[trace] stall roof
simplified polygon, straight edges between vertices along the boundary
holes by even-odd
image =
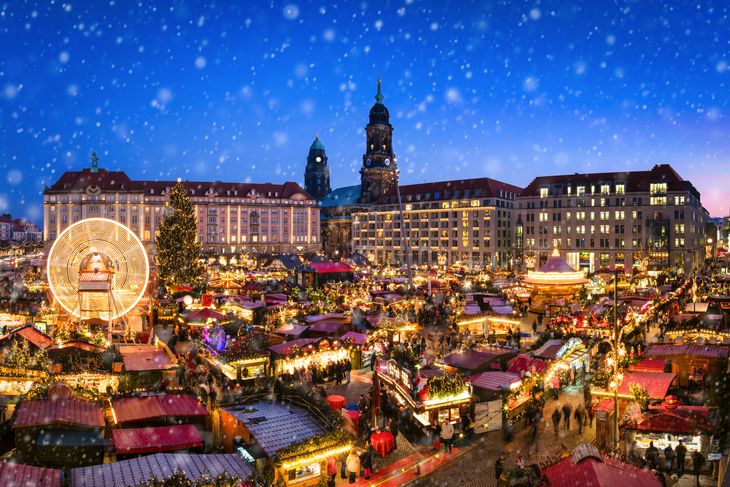
[[[586,486],[601,487],[605,486],[640,487],[662,487],[652,471],[640,469],[629,464],[601,455],[595,446],[584,444],[578,446],[571,456],[563,459],[540,471],[548,477],[553,487],[565,487]],[[589,454],[583,453],[580,449],[587,446],[592,447]]]
[[[59,350],[67,348],[74,348],[85,351],[95,353],[102,353],[104,350],[104,348],[95,346],[95,345],[88,343],[76,341],[77,342],[69,342],[62,344],[58,344],[51,346],[47,349],[49,352],[53,350]]]
[[[317,322],[310,327],[310,331],[328,333],[336,333],[339,329],[348,324],[347,322],[337,321],[331,321],[323,320]]]
[[[535,354],[536,357],[551,359],[555,359],[558,352],[563,346],[559,344],[557,345],[551,345],[545,348],[540,352]]]
[[[353,338],[356,345],[363,345],[366,343],[369,336],[368,334],[354,332],[350,331],[345,334],[341,337],[341,340],[344,340],[348,338]]]
[[[204,439],[193,424],[147,428],[112,430],[116,454],[136,454],[149,453],[199,447],[204,445]]]
[[[544,374],[550,363],[544,360],[534,359],[526,355],[520,355],[513,359],[512,363],[506,372],[514,373],[520,375],[523,371],[526,372],[531,371],[533,366],[535,368],[535,372],[539,374]]]
[[[510,388],[511,384],[520,383],[521,379],[519,375],[511,372],[488,371],[480,374],[475,374],[469,378],[473,386],[493,391],[499,391]]]
[[[641,371],[648,372],[658,372],[662,373],[666,370],[667,359],[644,359],[634,365],[629,366],[629,370]]]
[[[346,264],[339,262],[333,263],[308,263],[301,266],[296,270],[320,273],[350,272],[354,272],[353,268]]]
[[[7,462],[0,462],[0,485],[8,487],[14,486],[21,487],[31,486],[34,487],[63,487],[63,471],[59,470],[30,466]]]
[[[118,347],[122,356],[125,368],[128,371],[166,370],[176,365],[170,358],[165,351],[159,349],[153,345],[122,345]]]
[[[551,358],[551,359],[555,358],[555,355],[559,349],[562,345],[562,341],[559,339],[551,339],[546,342],[539,349],[534,352],[534,356],[537,357]],[[544,355],[548,348],[551,348],[552,357]],[[553,350],[551,347],[556,346],[554,345],[558,345],[558,349]]]
[[[305,332],[310,327],[301,325],[284,324],[273,332],[276,334],[283,335],[288,335],[297,336]]]
[[[184,454],[169,454],[160,453],[123,461],[74,469],[70,471],[71,487],[100,487],[134,485],[149,481],[153,475],[160,479],[170,476],[177,470],[183,471],[190,480],[195,481],[205,472],[210,476],[215,477],[225,472],[232,476],[237,476],[243,479],[247,478],[252,472],[252,466],[239,454],[214,454],[206,455]]]
[[[685,312],[688,313],[703,313],[707,312],[708,307],[708,303],[687,303],[685,307]]]
[[[341,313],[331,313],[327,314],[313,315],[306,316],[305,320],[309,323],[311,323],[326,320],[330,321],[340,319],[349,319],[349,316]]]
[[[68,398],[39,399],[21,402],[12,424],[13,428],[26,427],[45,424],[62,423],[73,425],[102,428],[105,424],[101,407],[97,402],[79,398],[74,397]]]
[[[626,428],[646,431],[665,432],[679,434],[697,434],[703,430],[711,430],[716,427],[718,407],[692,406],[678,406],[674,410],[666,408],[663,404],[658,406],[652,406],[638,418],[634,419],[629,423],[623,424]]]
[[[270,458],[274,457],[275,453],[282,448],[314,436],[324,434],[325,430],[322,424],[311,416],[306,410],[277,403],[260,402],[247,405],[243,407],[221,408],[240,421],[241,421],[252,434]]]
[[[270,351],[279,355],[283,355],[286,348],[291,349],[296,344],[300,349],[305,346],[309,344],[317,341],[317,339],[303,338],[305,339],[299,339],[293,340],[278,344],[273,345],[269,347],[269,351]]]
[[[650,398],[655,399],[664,399],[671,384],[678,374],[670,373],[649,372],[639,371],[626,371],[624,378],[618,389],[618,395],[632,395],[630,389],[630,385],[639,385],[646,388]]]
[[[11,339],[15,337],[21,337],[38,348],[46,348],[52,344],[52,339],[33,326],[31,325],[26,325],[12,331],[0,340],[0,346],[3,346],[3,342]]]
[[[444,357],[444,363],[453,367],[469,370],[479,367],[481,365],[502,355],[514,353],[514,349],[507,349],[499,347],[479,347],[479,348],[462,352],[458,352],[452,353]]]
[[[432,369],[421,369],[419,372],[420,376],[426,377],[427,378],[439,376],[443,376],[444,372],[440,370]]]
[[[191,395],[185,394],[164,394],[144,397],[133,396],[116,398],[112,401],[117,421],[120,423],[143,420],[167,416],[204,416],[209,414],[206,408]]]
[[[692,343],[686,343],[684,344],[653,345],[646,351],[645,356],[649,357],[652,356],[691,355],[719,358],[728,358],[728,348],[716,345],[712,345]]]

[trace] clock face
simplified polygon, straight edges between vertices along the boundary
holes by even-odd
[[[369,159],[366,160],[366,165],[370,166],[369,165],[371,164],[371,160]]]
[[[316,157],[316,162],[321,162],[322,158],[321,160],[321,157]]]
[[[391,159],[385,159],[385,161],[384,161],[386,166],[389,166],[391,161],[389,160]]]

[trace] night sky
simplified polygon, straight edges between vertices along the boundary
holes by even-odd
[[[89,167],[92,150],[98,151],[101,168],[126,171],[132,179],[174,179],[273,182],[296,181],[302,184],[308,149],[318,131],[328,153],[333,188],[358,183],[368,112],[374,101],[379,70],[394,132],[393,142],[403,183],[486,176],[524,187],[537,175],[643,169],[666,162],[697,187],[712,216],[728,216],[728,185],[730,178],[728,99],[730,32],[727,1],[662,2],[636,1],[419,1],[265,2],[256,0],[219,2],[135,2],[113,1],[56,2],[5,2],[0,17],[0,210],[42,224],[42,191],[65,171]]]

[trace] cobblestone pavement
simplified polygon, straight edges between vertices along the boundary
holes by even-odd
[[[555,435],[550,417],[556,407],[561,408],[566,401],[570,403],[573,410],[583,402],[582,386],[572,386],[560,395],[559,401],[549,401],[544,408],[544,418],[537,436],[533,441],[529,428],[522,422],[517,425],[513,439],[510,443],[506,442],[502,431],[487,433],[478,436],[473,446],[452,461],[426,476],[413,481],[414,485],[429,486],[463,485],[493,487],[497,485],[494,468],[496,459],[501,455],[506,456],[505,467],[514,465],[518,456],[522,454],[526,464],[551,463],[553,459],[560,457],[564,447],[570,452],[578,445],[585,442],[592,443],[595,438],[595,422],[593,428],[585,426],[579,435],[576,421],[571,418],[571,430],[565,431],[565,424],[561,421],[559,435]]]

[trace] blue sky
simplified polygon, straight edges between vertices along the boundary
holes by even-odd
[[[658,163],[668,163],[700,190],[703,202],[714,217],[728,215],[726,186],[730,181],[727,112],[730,34],[727,6],[722,2],[556,1],[522,2],[417,1],[313,2],[61,2],[40,3],[8,2],[0,9],[0,210],[41,223],[42,191],[65,171],[88,167],[92,150],[98,151],[101,167],[126,171],[132,179],[188,179],[269,182],[297,181],[302,184],[307,151],[317,131],[328,152],[333,187],[356,184],[365,146],[365,127],[381,70],[384,98],[395,130],[393,140],[403,183],[486,176],[523,187],[540,174],[647,169]]]

